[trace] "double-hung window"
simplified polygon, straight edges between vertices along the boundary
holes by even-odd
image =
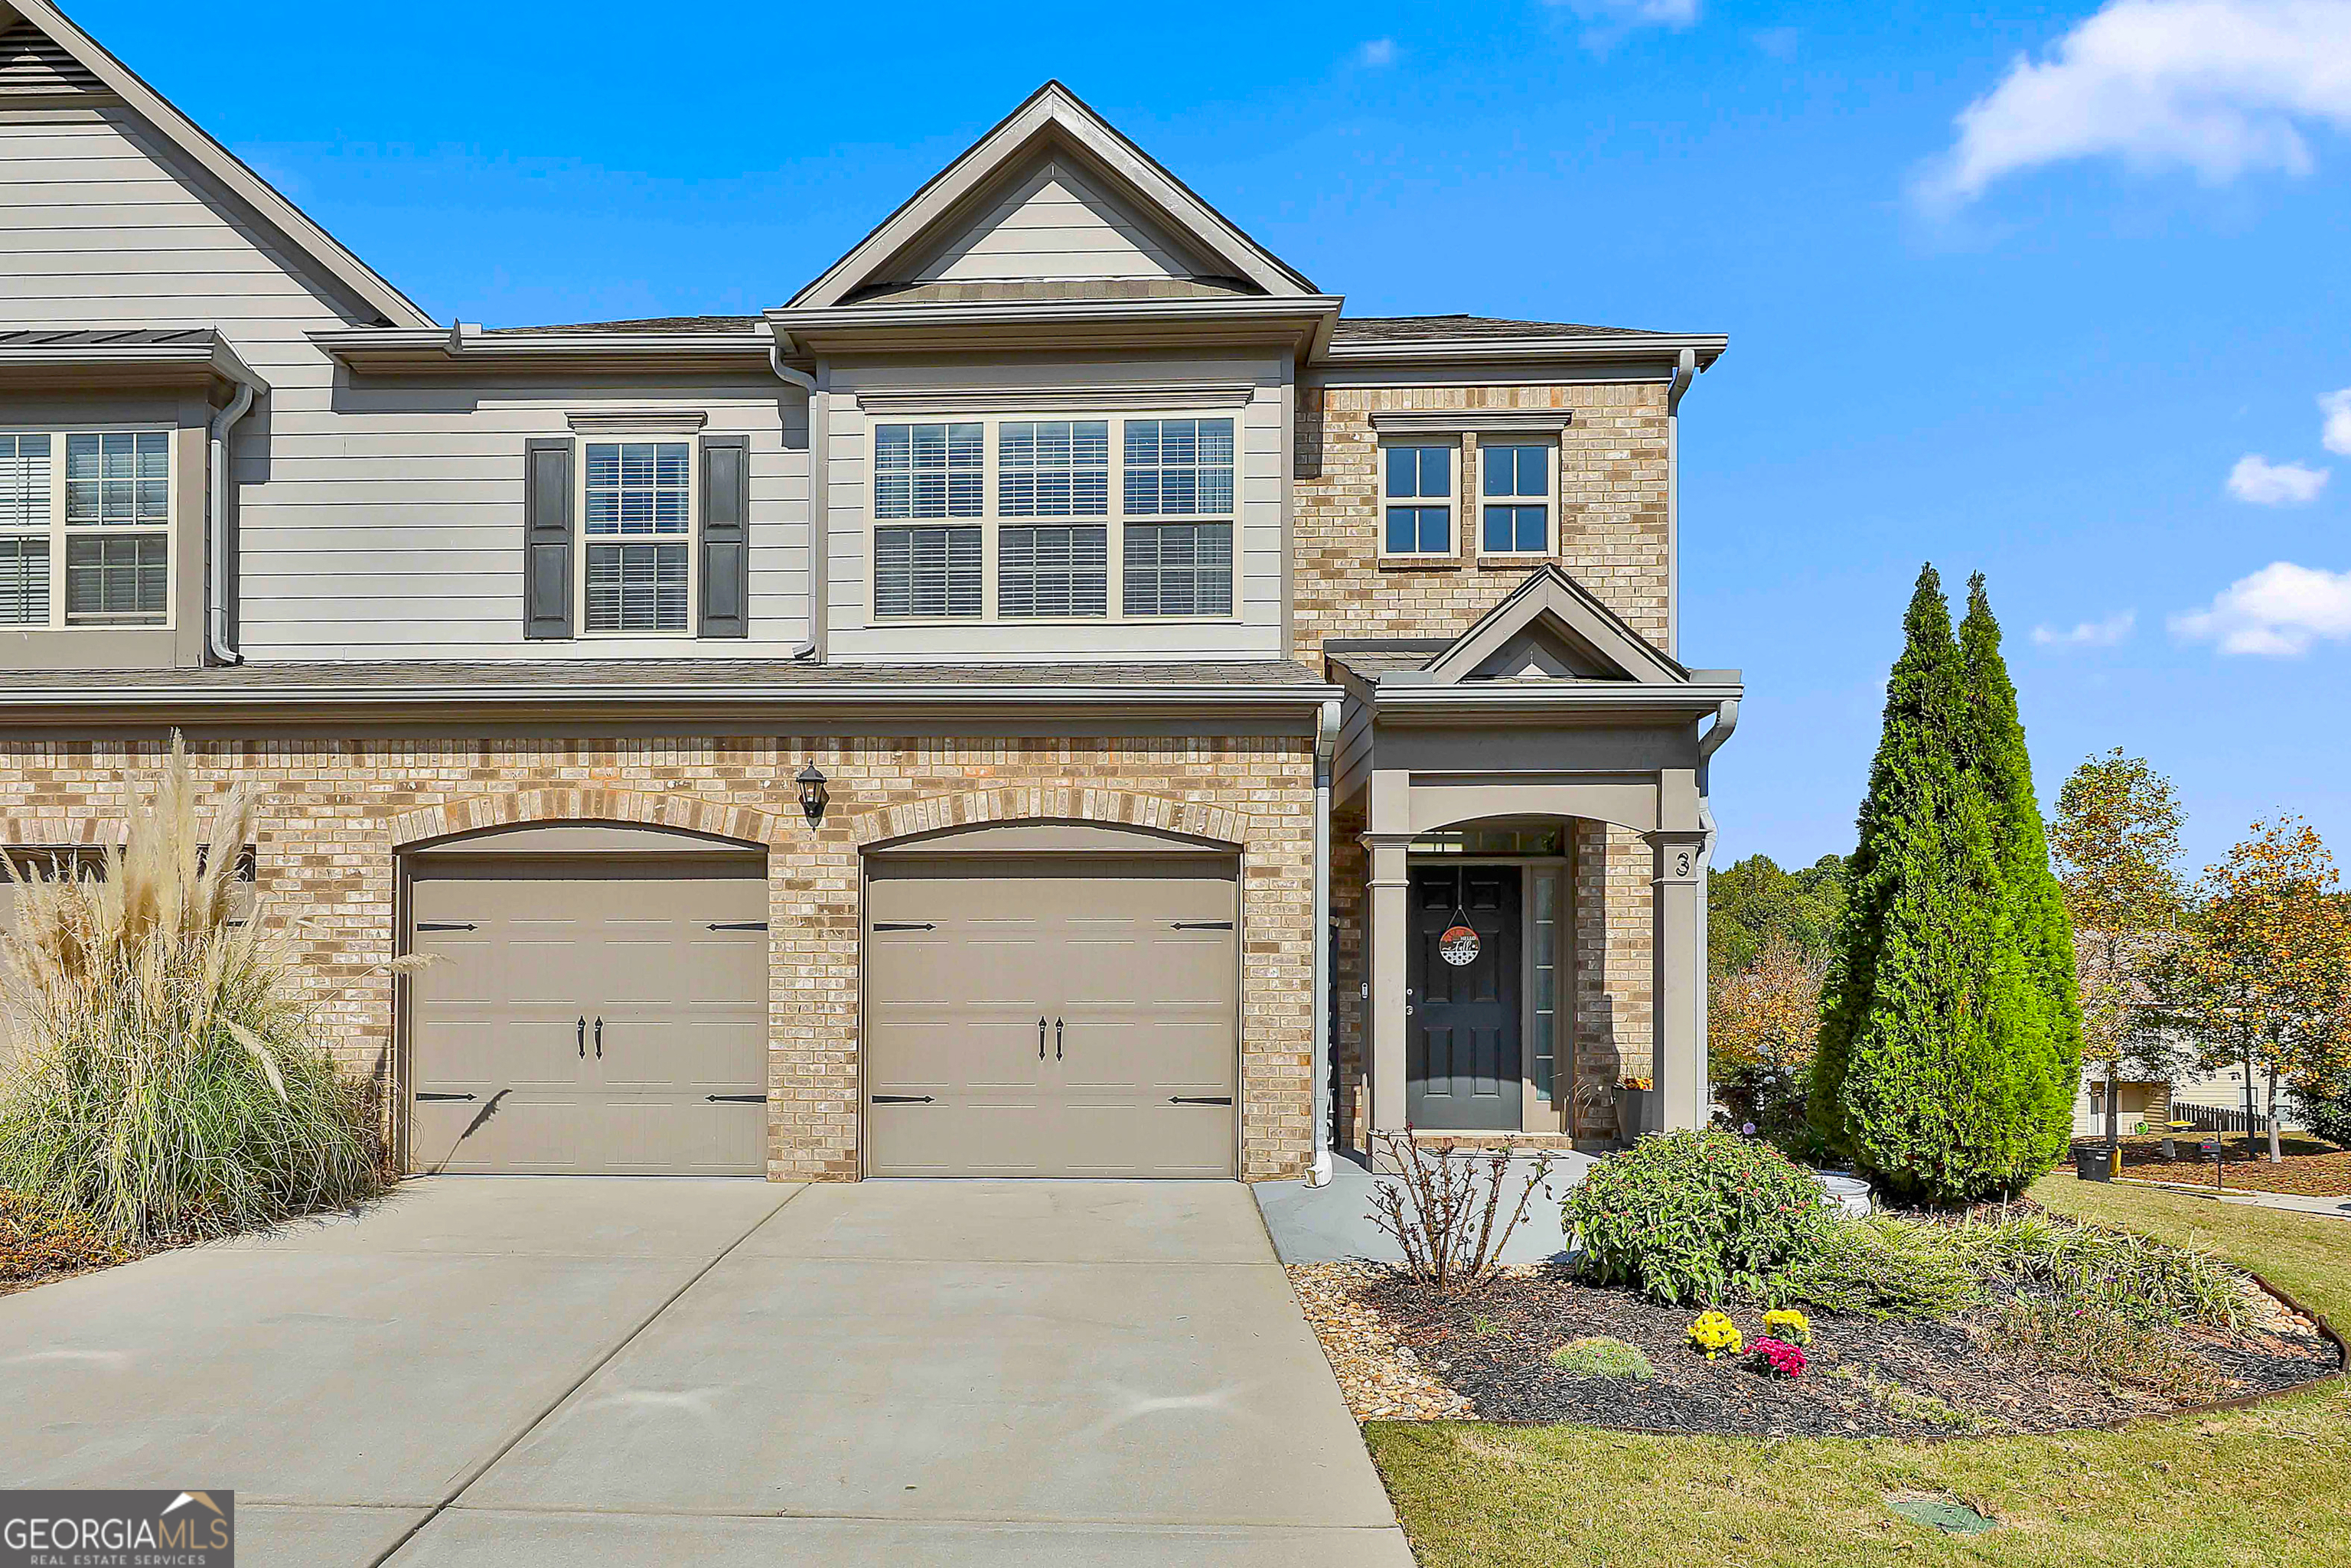
[[[590,442],[585,448],[585,558],[583,628],[590,633],[686,633],[692,626],[692,445],[686,442]]]
[[[0,431],[0,625],[37,628],[162,626],[169,622],[172,507],[172,435],[168,431]]]
[[[1126,616],[1221,616],[1232,613],[1235,497],[1235,423],[1231,418],[1129,419],[1124,423],[1123,506],[1125,514],[1123,607]]]
[[[1537,444],[1481,444],[1478,453],[1483,498],[1480,549],[1486,554],[1544,554],[1550,550],[1551,446]]]
[[[1384,553],[1392,557],[1447,558],[1456,554],[1453,535],[1453,476],[1458,448],[1450,445],[1392,444],[1383,447]]]
[[[1095,617],[1106,614],[1108,591],[1109,425],[1102,419],[1046,422],[1006,421],[998,428],[998,613],[1005,617]],[[1067,519],[1049,523],[1028,519]]]
[[[1127,619],[1227,616],[1232,613],[1236,496],[1236,422],[1232,417],[1044,418],[1016,415],[965,422],[879,423],[873,426],[873,612],[876,619]]]
[[[985,438],[982,423],[878,423],[874,428],[874,612],[881,617],[977,617],[983,612],[983,540]]]

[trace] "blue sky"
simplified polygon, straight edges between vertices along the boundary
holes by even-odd
[[[1956,587],[1983,570],[2006,628],[2044,799],[2085,754],[2117,746],[2148,758],[2182,788],[2196,863],[2216,857],[2260,814],[2301,810],[2351,858],[2351,398],[2328,427],[2321,399],[2351,387],[2351,4],[2344,0],[2128,0],[1970,16],[1947,5],[1819,5],[1626,0],[1446,5],[866,7],[402,5],[383,20],[253,0],[235,18],[147,0],[81,0],[75,17],[437,317],[504,324],[755,308],[783,299],[1048,76],[1059,76],[1261,241],[1363,314],[1459,311],[1729,333],[1732,350],[1684,404],[1685,656],[1745,669],[1752,696],[1715,777],[1726,852],[1798,861],[1847,848],[1909,583],[1927,559]]]

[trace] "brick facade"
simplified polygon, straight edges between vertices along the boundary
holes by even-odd
[[[198,775],[220,788],[239,780],[262,792],[256,873],[267,911],[305,917],[299,949],[327,1038],[355,1070],[380,1079],[393,1068],[393,984],[383,967],[395,953],[396,852],[456,831],[527,822],[595,821],[684,828],[767,846],[769,870],[770,1176],[780,1179],[853,1179],[858,1176],[861,852],[907,833],[1016,818],[1060,818],[1163,829],[1232,842],[1242,848],[1241,1170],[1253,1180],[1294,1175],[1307,1155],[1311,1124],[1312,762],[1307,737],[1038,738],[688,737],[643,739],[215,739],[190,743]],[[162,752],[155,742],[0,742],[0,821],[15,844],[96,843],[118,837],[126,813],[125,786],[151,777]],[[812,760],[830,777],[832,808],[814,830],[798,809],[793,775]]]
[[[1295,649],[1301,661],[1317,666],[1328,638],[1447,638],[1464,631],[1520,584],[1529,563],[1479,561],[1477,545],[1476,433],[1464,433],[1457,488],[1456,555],[1442,564],[1382,562],[1380,556],[1379,437],[1371,419],[1375,413],[1565,410],[1570,417],[1561,438],[1553,559],[1642,634],[1662,648],[1668,637],[1670,454],[1665,386],[1652,382],[1519,386],[1327,387],[1310,380],[1301,387],[1295,518]],[[1652,1071],[1652,851],[1636,832],[1582,820],[1574,825],[1573,1061],[1579,1094],[1571,1130],[1591,1137],[1614,1135],[1613,1088],[1623,1077]],[[1338,1005],[1333,1046],[1340,1139],[1361,1148],[1367,1137],[1364,986],[1366,856],[1357,842],[1363,821],[1343,813],[1333,827],[1333,959]]]

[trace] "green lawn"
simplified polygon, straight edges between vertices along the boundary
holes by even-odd
[[[2105,1432],[1915,1444],[1889,1441],[1658,1438],[1573,1427],[1510,1428],[1466,1424],[1373,1423],[1365,1435],[1424,1568],[1499,1568],[1603,1564],[1616,1568],[1697,1568],[1702,1564],[2048,1564],[2052,1568],[2340,1566],[2351,1559],[2351,1401],[2341,1385],[2252,1409]],[[2175,1240],[2191,1240],[2262,1273],[2344,1329],[2351,1326],[2351,1222],[2231,1206],[2167,1192],[2080,1183],[2069,1175],[2046,1177],[2032,1194],[2051,1207]],[[1884,1499],[1902,1490],[1949,1493],[2003,1522],[1999,1531],[1952,1537],[1894,1516]]]

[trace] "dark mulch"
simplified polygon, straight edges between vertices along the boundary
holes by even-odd
[[[1977,1430],[2043,1432],[2091,1426],[2179,1408],[2179,1403],[2142,1390],[2115,1390],[2086,1377],[2000,1360],[1969,1333],[1966,1320],[1877,1322],[1812,1312],[1811,1364],[1798,1379],[1767,1375],[1750,1355],[1708,1362],[1686,1338],[1696,1309],[1656,1305],[1629,1291],[1591,1287],[1552,1270],[1503,1277],[1474,1294],[1431,1293],[1389,1274],[1364,1290],[1403,1343],[1486,1418],[1752,1436],[1926,1437]],[[2339,1355],[2312,1327],[2279,1323],[2228,1340],[2204,1330],[2179,1330],[2179,1343],[2218,1366],[2238,1385],[2222,1397],[2243,1396],[2294,1385],[2339,1370]],[[1550,1365],[1550,1353],[1571,1338],[1604,1334],[1640,1346],[1657,1369],[1650,1381],[1624,1381],[1573,1376]],[[1763,1333],[1761,1309],[1730,1313],[1750,1344]]]

